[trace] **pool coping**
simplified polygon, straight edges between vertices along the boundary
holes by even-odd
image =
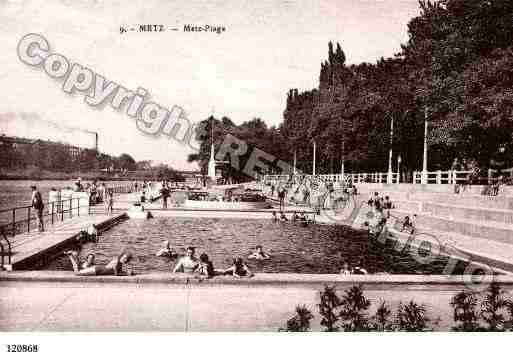
[[[335,285],[369,284],[398,285],[465,285],[471,281],[471,276],[467,275],[385,275],[381,274],[375,275],[304,274],[286,273],[256,273],[252,278],[236,278],[228,276],[219,276],[208,279],[192,275],[176,273],[154,272],[129,276],[77,276],[73,272],[63,271],[21,271],[7,272],[0,272],[0,282],[41,282],[64,283],[96,283],[169,284],[200,284],[223,285]],[[483,278],[486,283],[493,281],[503,284],[513,285],[513,275],[502,275]]]

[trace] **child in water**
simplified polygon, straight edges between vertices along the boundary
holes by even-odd
[[[178,253],[173,250],[170,246],[170,244],[169,240],[165,240],[167,241],[164,241],[164,247],[159,250],[155,255],[159,257],[174,258],[178,256]]]
[[[213,277],[216,274],[215,271],[213,264],[209,259],[208,255],[206,253],[202,253],[199,258],[199,265],[196,270],[196,272],[202,276],[209,278]]]
[[[269,255],[263,251],[263,247],[261,245],[257,245],[254,252],[248,256],[248,259],[265,260],[270,259],[270,255]]]
[[[352,274],[357,274],[364,275],[368,274],[368,272],[363,266],[363,262],[364,261],[360,260],[357,266],[355,266],[352,272]]]
[[[341,275],[348,275],[352,274],[351,270],[348,263],[344,261],[343,266],[340,272]]]

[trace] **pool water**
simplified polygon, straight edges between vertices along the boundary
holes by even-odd
[[[234,257],[246,258],[257,244],[261,244],[266,252],[273,257],[269,260],[263,261],[249,260],[245,261],[253,272],[322,273],[338,273],[343,262],[347,261],[352,268],[362,259],[365,268],[371,273],[410,274],[442,274],[448,258],[441,258],[427,265],[417,263],[408,253],[395,251],[391,243],[383,244],[369,238],[367,232],[359,231],[343,226],[312,225],[306,228],[290,223],[276,223],[269,220],[241,219],[177,218],[156,218],[149,220],[130,219],[101,234],[98,244],[85,244],[79,253],[82,258],[90,252],[96,253],[96,263],[105,263],[125,249],[135,254],[131,265],[138,273],[161,271],[171,271],[176,261],[154,256],[156,252],[163,247],[163,240],[169,240],[172,248],[182,254],[187,246],[196,246],[197,256],[204,252],[208,254],[216,269],[223,269],[230,266]],[[72,270],[69,259],[63,255],[46,264],[44,269],[53,270]],[[462,274],[466,264],[459,261],[453,274]]]

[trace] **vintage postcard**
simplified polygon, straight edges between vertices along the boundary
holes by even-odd
[[[194,1],[6,0],[0,2],[0,96],[0,332],[275,332],[333,332],[400,333],[513,331],[513,7],[510,0],[336,0]],[[41,351],[37,341],[10,341],[1,350],[6,353]]]

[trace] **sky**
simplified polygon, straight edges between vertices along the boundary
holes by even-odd
[[[91,0],[52,0],[40,1],[0,0],[0,43],[4,45],[0,53],[0,133],[62,141],[92,147],[94,136],[80,130],[99,132],[99,151],[115,155],[127,152],[137,160],[151,160],[155,163],[166,163],[178,169],[195,169],[196,165],[186,162],[191,148],[165,136],[148,136],[137,129],[134,119],[109,107],[95,108],[84,103],[84,93],[67,94],[62,89],[62,82],[48,76],[43,69],[29,66],[21,62],[17,55],[17,44],[27,33],[39,33],[48,40],[52,52],[58,53],[131,90],[141,87],[148,91],[147,99],[170,109],[175,105],[182,107],[191,123],[198,122],[212,114],[217,117],[227,116],[238,124],[259,116],[270,126],[281,123],[288,90],[293,87],[303,91],[317,87],[321,62],[327,59],[328,41],[340,42],[349,63],[374,62],[381,57],[391,57],[400,50],[400,44],[407,40],[407,22],[419,13],[418,0],[301,0],[297,1],[201,0],[176,1],[164,0],[109,1]],[[163,24],[167,32],[131,32],[120,34],[120,26],[138,28],[140,24]],[[184,32],[183,27],[188,24],[194,26],[212,25],[226,28],[221,34],[207,32],[193,33]]]

